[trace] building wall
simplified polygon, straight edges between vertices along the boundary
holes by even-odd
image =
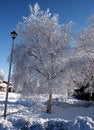
[[[1,86],[0,87],[0,92],[5,92],[6,90],[7,89]]]

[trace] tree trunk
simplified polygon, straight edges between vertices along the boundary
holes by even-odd
[[[49,97],[47,107],[47,113],[51,114],[52,101],[52,94],[53,93],[49,94]]]

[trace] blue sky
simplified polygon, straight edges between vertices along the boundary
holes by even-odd
[[[37,2],[42,10],[47,10],[45,9],[50,8],[50,12],[53,13],[51,14],[58,13],[60,18],[59,19],[60,23],[66,23],[70,21],[72,21],[75,23],[73,31],[78,31],[84,27],[89,16],[93,14],[94,14],[94,0],[0,0],[0,69],[3,69],[5,73],[5,79],[7,79],[8,69],[7,58],[9,54],[11,47],[12,40],[10,34],[10,32],[14,30],[16,27],[19,21],[22,21],[22,17],[24,16],[28,16],[29,14],[29,6],[30,4],[33,5]],[[15,45],[18,40],[16,37],[15,41]]]

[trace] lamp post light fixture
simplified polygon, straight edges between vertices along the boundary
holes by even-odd
[[[10,82],[11,70],[12,64],[13,54],[14,44],[14,40],[17,36],[17,34],[14,30],[12,33],[11,31],[11,37],[13,41],[12,40],[12,45],[10,57],[9,69],[8,78],[7,86],[6,95],[5,103],[4,112],[4,118],[6,118],[7,106],[8,98],[9,86]]]

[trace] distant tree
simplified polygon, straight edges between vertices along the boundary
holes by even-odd
[[[83,82],[79,82],[77,83],[76,81],[76,86],[77,84],[78,89],[75,89],[73,94],[77,99],[86,100],[88,101],[93,100],[94,102],[94,90],[92,93],[92,97],[89,91],[86,90],[88,89],[90,85],[88,81],[87,85],[86,82],[85,84],[83,80]]]
[[[39,4],[35,4],[33,9],[31,5],[30,8],[31,15],[30,13],[29,17],[24,17],[22,22],[18,24],[17,31],[20,39],[20,43],[16,46],[14,50],[14,54],[13,65],[14,65],[13,72],[13,78],[15,86],[17,86],[19,90],[23,92],[26,96],[35,91],[41,92],[44,93],[49,93],[49,98],[47,108],[47,112],[51,114],[52,97],[52,93],[54,92],[58,92],[63,87],[62,84],[62,75],[63,73],[66,69],[66,63],[67,63],[70,56],[70,44],[69,44],[72,39],[71,34],[71,28],[73,23],[71,21],[67,24],[59,25],[58,20],[58,15],[56,15],[52,16],[48,9],[46,12],[40,10]]]
[[[88,63],[91,62],[88,58],[84,59],[86,58],[84,57],[79,60],[81,61],[77,61],[80,63],[76,66],[79,66],[76,68],[78,68],[75,75],[74,82],[75,89],[74,94],[78,99],[89,100],[94,100],[94,65],[93,67],[94,62],[93,60],[91,64]],[[92,67],[91,65],[92,63]]]
[[[0,70],[0,79],[3,80],[4,80],[4,71],[2,70]]]
[[[76,49],[78,53],[76,53],[76,58],[80,59],[79,60],[80,65],[80,69],[81,75],[80,73],[81,81],[79,81],[79,83],[83,84],[83,86],[87,86],[86,84],[88,84],[88,85],[87,89],[85,91],[87,90],[90,95],[92,98],[92,94],[94,91],[94,17],[93,15],[89,17],[88,23],[85,29],[82,30],[78,35],[77,40]],[[78,54],[78,58],[77,56]],[[81,85],[80,87],[82,87]],[[78,82],[77,80],[76,81]]]
[[[69,74],[68,74],[67,78],[69,75],[69,78],[68,83],[70,79],[70,83],[69,85],[73,84],[71,85],[73,86],[68,88],[74,88],[71,90],[75,91],[73,90],[77,90],[75,94],[78,97],[76,98],[87,100],[92,100],[94,97],[94,60],[93,58],[91,62],[91,58],[90,60],[89,57],[82,56],[82,57],[75,58],[71,59],[67,66],[66,65]]]

